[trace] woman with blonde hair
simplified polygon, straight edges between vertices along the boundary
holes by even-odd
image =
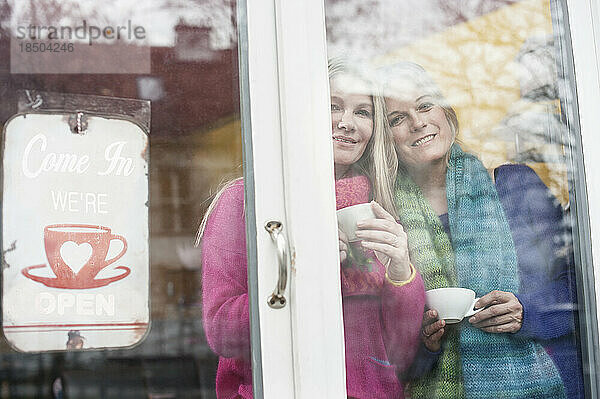
[[[533,170],[523,165],[504,165],[494,170],[493,178],[476,157],[463,151],[456,142],[459,126],[456,114],[435,83],[419,64],[402,63],[383,70],[386,124],[393,139],[399,162],[395,193],[395,199],[399,220],[406,230],[411,260],[422,275],[427,289],[446,287],[462,287],[474,290],[479,299],[475,307],[484,309],[463,323],[453,326],[438,318],[434,309],[425,312],[422,330],[422,347],[407,377],[413,377],[410,388],[411,398],[582,398],[581,367],[575,344],[573,305],[575,301],[572,260],[564,252],[564,236],[569,233],[559,204]]]
[[[381,99],[374,96],[373,87],[359,72],[336,59],[329,66],[331,94],[331,136],[333,148],[337,208],[370,202],[376,218],[359,221],[357,235],[362,241],[350,244],[343,232],[339,233],[341,277],[345,334],[347,389],[348,397],[360,399],[384,398],[395,399],[404,397],[402,386],[395,371],[404,371],[411,363],[417,348],[424,304],[424,290],[421,277],[411,265],[408,255],[406,236],[394,216],[389,174],[395,171],[395,154],[377,115],[384,109]],[[203,309],[204,325],[209,345],[220,356],[216,382],[218,398],[252,398],[246,250],[243,195],[245,189],[240,179],[228,185],[216,199],[204,219],[199,235],[202,239],[203,275]]]

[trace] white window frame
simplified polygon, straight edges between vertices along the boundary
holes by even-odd
[[[590,204],[600,204],[600,159],[595,157],[600,153],[600,141],[598,137],[598,130],[600,126],[600,113],[598,109],[600,105],[600,4],[594,0],[585,1],[568,0],[569,14],[577,88],[577,93],[579,104],[579,114],[586,179],[588,194],[588,200]],[[593,258],[600,264],[600,208],[593,206],[589,206],[589,213]],[[596,273],[595,285],[596,289],[597,301],[600,301],[600,273]]]
[[[600,105],[600,5],[597,0],[566,0],[568,11],[577,97],[580,128],[583,172],[579,176],[585,179],[585,191],[582,196],[584,200],[587,193],[587,203],[583,205],[579,219],[580,241],[587,248],[582,248],[581,255],[584,288],[587,294],[579,302],[580,307],[586,310],[587,323],[582,324],[582,328],[586,329],[586,342],[582,342],[584,365],[584,373],[588,374],[589,388],[592,398],[600,397],[599,369],[600,365],[599,352],[600,345],[599,334],[600,309],[597,305],[600,300],[600,272],[595,271],[600,262],[600,209],[594,204],[600,204],[600,159],[596,158],[600,150],[600,140],[598,140],[598,128],[600,124],[600,113],[597,109]],[[596,297],[592,298],[592,289]]]

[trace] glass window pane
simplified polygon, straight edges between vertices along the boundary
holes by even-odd
[[[334,65],[345,64],[346,75],[359,76],[363,86],[353,85],[352,79],[330,81],[334,141],[356,142],[361,122],[355,111],[353,119],[339,100],[358,94],[370,94],[373,110],[371,131],[373,151],[364,156],[368,166],[353,171],[368,181],[365,197],[350,204],[338,195],[338,209],[374,199],[381,204],[395,221],[396,227],[369,226],[386,234],[362,233],[363,247],[375,250],[376,256],[357,257],[361,247],[351,242],[342,265],[342,292],[345,321],[348,396],[363,397],[368,390],[381,392],[381,397],[510,397],[585,398],[589,375],[587,338],[593,315],[588,305],[595,295],[582,289],[588,266],[581,254],[589,249],[585,236],[580,236],[578,219],[586,207],[575,92],[565,2],[552,0],[392,1],[383,0],[353,1],[326,0],[328,56]],[[377,278],[376,293],[356,292],[356,284],[366,285]],[[424,309],[419,290],[411,285],[422,278],[426,292]],[[368,347],[362,347],[365,323],[373,328]],[[356,311],[370,302],[376,318]],[[410,273],[413,265],[418,272],[414,281]]]
[[[51,331],[61,330],[60,347],[49,353],[17,353],[4,338],[0,339],[0,397],[119,397],[187,397],[216,398],[216,375],[236,375],[242,395],[251,392],[250,348],[245,257],[245,230],[243,206],[242,158],[236,5],[234,0],[196,1],[137,1],[86,2],[45,0],[34,2],[0,1],[0,127],[17,112],[59,114],[64,110],[81,109],[84,114],[136,119],[132,105],[142,101],[150,106],[147,114],[149,200],[140,205],[149,209],[149,222],[143,227],[149,229],[150,266],[148,287],[151,325],[147,335],[139,334],[140,344],[124,349],[86,351],[97,346],[88,327],[50,326]],[[213,247],[207,250],[207,240],[196,247],[197,229],[215,198],[221,196],[206,227],[211,230]],[[239,252],[236,263],[219,264],[230,252],[216,244],[226,236]],[[136,272],[125,256],[113,264],[103,259],[107,269],[122,265]],[[225,308],[234,295],[238,299],[239,315]],[[83,190],[68,173],[62,180],[78,192]],[[32,239],[38,240],[43,263],[42,232],[34,232]],[[118,282],[105,287],[91,289],[95,295],[105,289],[119,289]],[[96,104],[82,104],[78,95],[94,97]],[[117,105],[107,111],[99,105],[113,100]],[[115,208],[128,203],[128,197],[112,203]],[[62,215],[70,221],[78,217],[76,213]],[[20,276],[24,284],[40,284]],[[101,214],[93,223],[103,224]],[[224,359],[218,371],[219,355]],[[63,293],[55,287],[52,295]],[[62,101],[48,100],[57,95]],[[124,298],[135,299],[125,291]],[[10,265],[19,269],[28,265]],[[225,195],[218,190],[226,186]],[[86,286],[80,294],[88,294]],[[231,388],[222,384],[220,390]]]

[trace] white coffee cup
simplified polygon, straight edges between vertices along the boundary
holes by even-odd
[[[439,288],[426,291],[426,303],[429,308],[437,311],[439,319],[445,320],[447,324],[459,323],[462,319],[474,315],[485,308],[473,310],[475,304],[479,298],[476,298],[475,291],[466,288],[448,287],[446,288]]]
[[[347,235],[349,242],[360,241],[356,236],[357,222],[367,219],[372,219],[376,218],[373,212],[371,203],[365,203],[361,204],[355,205],[340,209],[336,212],[339,228]]]

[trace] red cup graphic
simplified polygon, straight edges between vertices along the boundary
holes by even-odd
[[[130,269],[122,265],[114,268],[124,270],[121,274],[106,278],[96,279],[97,275],[104,269],[122,257],[127,250],[127,242],[124,237],[112,233],[110,228],[102,226],[79,224],[56,224],[44,227],[44,241],[46,256],[50,267],[57,278],[44,277],[31,274],[31,270],[46,267],[46,265],[36,265],[23,269],[22,272],[26,277],[50,287],[73,289],[83,289],[101,287],[124,278],[130,273]],[[112,241],[122,241],[123,249],[115,256],[109,259],[106,258]]]

